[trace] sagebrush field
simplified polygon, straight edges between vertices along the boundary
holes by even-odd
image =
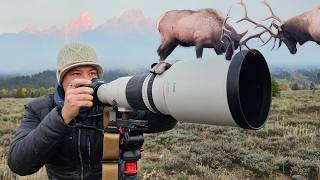
[[[192,124],[178,124],[173,130],[162,133],[145,135],[145,140],[143,156],[140,162],[140,179],[161,179],[165,180],[172,179],[186,180],[203,179],[313,179],[320,179],[320,90],[313,93],[310,91],[290,91],[286,92],[282,92],[280,97],[273,98],[273,105],[267,123],[263,129],[256,131],[245,130],[238,128],[223,127]],[[45,169],[41,169],[38,173],[31,176],[19,177],[11,172],[6,163],[6,156],[8,147],[21,118],[24,104],[32,99],[13,99],[5,98],[0,100],[0,179],[46,179]]]

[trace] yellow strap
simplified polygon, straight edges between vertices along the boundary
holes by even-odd
[[[103,161],[102,168],[102,180],[118,180],[118,171],[119,151],[119,144],[120,134],[116,133],[111,133],[106,132],[104,133],[103,148],[103,154],[102,163]],[[109,118],[109,114],[112,110],[112,108],[108,107],[104,108],[103,119],[104,128],[112,128],[110,127]],[[112,127],[115,128],[117,127]]]
[[[104,163],[102,167],[102,180],[118,180],[118,163]]]
[[[104,161],[113,160],[118,160],[119,158],[119,140],[120,134],[106,133],[104,133],[103,150],[103,159]]]

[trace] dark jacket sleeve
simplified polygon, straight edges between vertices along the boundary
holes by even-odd
[[[20,175],[28,175],[34,173],[40,169],[46,162],[50,157],[54,149],[54,145],[62,139],[67,133],[71,131],[71,127],[65,124],[63,120],[59,114],[57,108],[52,109],[45,117],[41,120],[39,115],[40,109],[45,107],[32,107],[35,106],[40,106],[36,103],[42,103],[40,102],[34,102],[26,105],[21,124],[10,146],[8,157],[8,164],[11,170],[16,173]]]

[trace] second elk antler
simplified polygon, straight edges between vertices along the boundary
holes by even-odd
[[[259,27],[264,29],[262,32],[249,36],[243,40],[239,43],[240,51],[242,50],[242,46],[244,46],[250,49],[247,44],[248,41],[254,38],[259,38],[262,42],[263,43],[262,46],[266,45],[273,37],[274,39],[274,44],[272,48],[273,49],[274,49],[276,41],[276,40],[278,37],[278,35],[272,32],[272,28],[271,30],[272,24],[269,28],[262,24],[256,22],[250,18],[249,19],[247,8],[244,2],[242,0],[238,3],[244,8],[245,12],[245,14],[243,18],[237,21],[237,23],[239,23],[243,21],[247,21],[255,25],[255,28],[259,28]],[[272,16],[269,17],[265,19],[265,20],[273,18],[274,19],[282,21],[276,16],[275,16],[271,8],[267,3],[268,2],[263,1],[264,4],[266,4],[271,12]],[[262,35],[266,33],[270,33],[270,37],[265,43],[264,40],[262,39]],[[279,46],[280,48],[281,42],[281,41],[280,39]]]

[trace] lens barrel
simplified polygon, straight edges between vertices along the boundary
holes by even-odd
[[[247,129],[258,129],[262,127],[267,119],[271,104],[271,78],[268,66],[262,54],[256,50],[238,52],[231,61],[206,60],[192,61],[179,61],[174,64],[165,72],[161,75],[155,75],[151,73],[142,74],[128,77],[123,77],[109,83],[101,85],[98,90],[98,97],[100,101],[110,104],[116,102],[119,107],[123,110],[138,109],[146,109],[156,113],[170,115],[179,121],[183,122],[207,124],[217,125],[238,126]]]

